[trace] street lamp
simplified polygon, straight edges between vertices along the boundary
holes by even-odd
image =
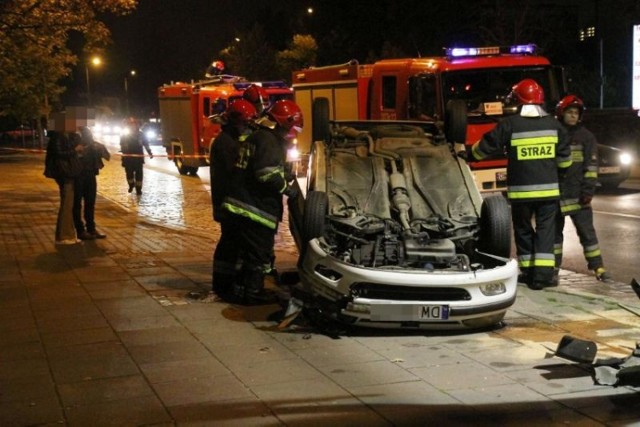
[[[90,64],[96,67],[100,66],[102,63],[101,57],[97,56],[93,56],[87,64],[85,64],[86,79],[87,93],[88,106],[90,107],[92,106],[91,93],[90,83],[89,70],[89,64]]]
[[[124,80],[125,99],[126,109],[126,113],[128,117],[129,115],[130,110],[129,105],[128,82],[128,76],[134,77],[136,74],[136,70],[131,70],[128,75],[125,75]]]

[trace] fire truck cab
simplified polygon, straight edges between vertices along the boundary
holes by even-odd
[[[535,44],[504,47],[467,48],[446,48],[444,56],[382,60],[371,64],[359,64],[355,59],[345,64],[299,70],[291,73],[295,100],[302,109],[305,119],[310,121],[298,137],[299,152],[308,152],[312,142],[321,136],[322,129],[314,129],[312,109],[313,101],[320,97],[328,99],[330,120],[413,120],[432,121],[443,127],[448,141],[455,144],[473,145],[505,115],[515,113],[515,107],[507,105],[506,99],[513,85],[525,78],[535,79],[545,90],[545,107],[549,112],[566,92],[566,83],[562,68],[552,66],[547,58],[539,55]],[[506,158],[501,158],[469,163],[478,187],[482,192],[502,191],[506,186]],[[464,150],[464,146],[457,145],[456,151]]]
[[[212,116],[224,112],[229,104],[242,96],[245,89],[255,83],[266,89],[271,102],[281,99],[293,99],[293,93],[284,81],[251,82],[242,77],[229,75],[218,75],[206,80],[191,83],[177,82],[163,85],[158,90],[159,109],[163,135],[163,146],[167,149],[168,159],[174,162],[180,174],[196,174],[200,166],[209,166],[209,155],[212,142],[221,130],[220,125],[211,120]]]

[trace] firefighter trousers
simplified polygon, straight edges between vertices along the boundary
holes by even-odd
[[[591,206],[583,206],[582,209],[576,210],[565,216],[560,213],[557,215],[554,251],[556,262],[556,267],[559,269],[562,263],[563,251],[563,241],[564,239],[563,232],[567,215],[570,217],[577,232],[589,270],[595,270],[603,266],[603,261],[595,229],[593,223],[593,212]]]
[[[272,258],[276,231],[245,217],[234,215],[233,226],[237,228],[237,240],[242,260],[241,286],[243,287],[246,294],[255,294],[261,292],[264,287],[264,276],[271,272],[273,260]]]
[[[239,237],[239,231],[231,220],[226,218],[220,221],[221,236],[215,248],[213,256],[213,267],[212,290],[220,295],[230,292],[237,281],[238,270],[238,266],[241,261],[239,257],[240,249],[238,245]]]
[[[522,201],[512,202],[512,220],[514,231],[518,262],[521,272],[527,279],[527,283],[549,284],[552,280],[554,271],[555,261],[553,250],[554,246],[556,217],[559,207],[557,200],[549,201],[526,202]]]

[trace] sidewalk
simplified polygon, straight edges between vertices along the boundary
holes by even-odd
[[[211,218],[209,194],[199,179],[173,177],[145,168],[145,189],[140,199],[126,193],[124,175],[116,157],[99,176],[97,224],[109,237],[69,247],[57,247],[53,244],[58,197],[56,184],[42,175],[42,156],[9,155],[0,151],[0,366],[0,426],[53,425],[86,426],[116,425],[255,426],[303,426],[545,425],[617,426],[640,425],[639,388],[595,386],[589,368],[551,355],[564,334],[597,342],[599,358],[629,355],[640,337],[640,301],[628,284],[603,285],[588,276],[562,271],[560,287],[536,292],[520,286],[517,302],[509,311],[502,329],[470,333],[357,331],[333,339],[301,324],[280,332],[273,318],[278,306],[247,307],[218,303],[205,304],[187,297],[188,292],[205,292],[210,288],[211,256],[218,232]],[[295,267],[295,250],[283,226],[276,246],[279,270]]]

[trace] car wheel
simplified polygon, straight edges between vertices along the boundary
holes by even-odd
[[[197,176],[197,175],[199,168],[200,167],[195,166],[193,167],[188,167],[188,174],[195,176]]]
[[[187,175],[189,171],[190,168],[184,164],[184,159],[179,153],[174,157],[174,162],[178,170],[181,175]]]
[[[451,100],[447,103],[445,115],[445,135],[448,142],[464,144],[466,139],[467,121],[467,109],[465,101],[459,100]]]
[[[314,99],[312,107],[312,141],[328,141],[330,136],[329,113],[329,102],[327,98],[323,97],[319,97]]]
[[[506,199],[500,195],[486,197],[483,201],[481,208],[479,246],[480,251],[506,258],[511,257],[511,225],[509,207]]]
[[[305,243],[317,237],[324,236],[326,216],[328,212],[328,198],[325,192],[317,191],[309,191],[307,195],[304,206],[303,222],[302,227],[302,235]]]

